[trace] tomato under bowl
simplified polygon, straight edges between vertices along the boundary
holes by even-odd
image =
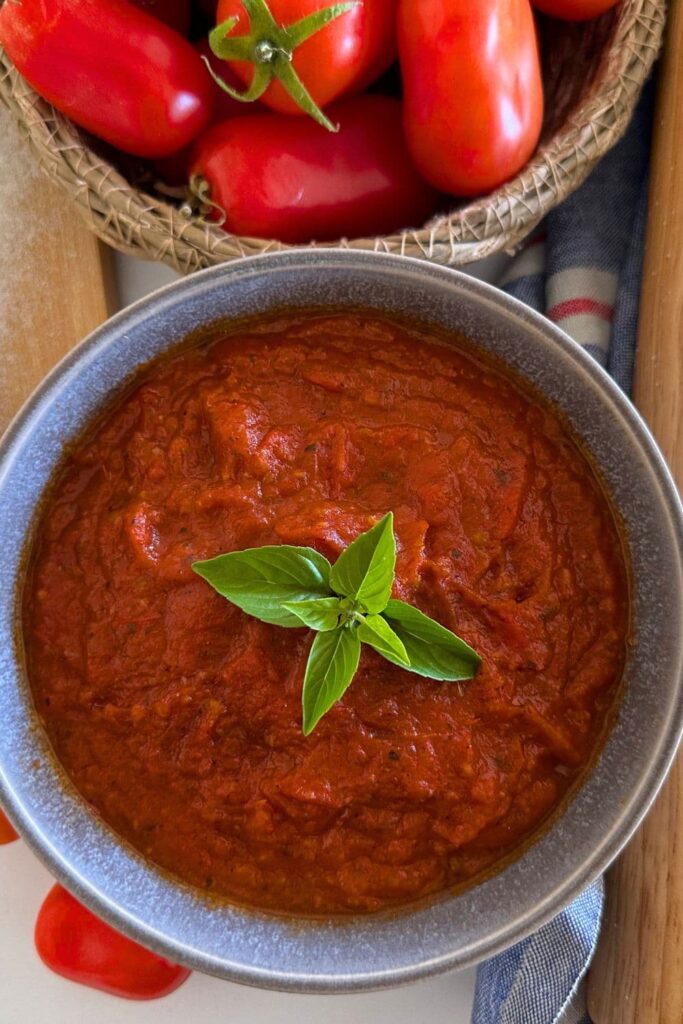
[[[52,872],[96,912],[139,941],[191,967],[248,984],[297,991],[352,991],[398,984],[445,969],[469,965],[506,947],[546,921],[604,869],[628,838],[652,800],[675,751],[683,718],[681,629],[683,625],[682,531],[680,506],[669,475],[645,426],[608,377],[557,329],[505,295],[455,272],[398,257],[326,251],[262,256],[235,266],[215,268],[168,287],[114,317],[64,360],[35,393],[4,438],[0,468],[0,493],[5,511],[0,622],[3,637],[0,679],[0,794],[15,823]],[[136,370],[198,331],[245,318],[271,315],[285,308],[310,311],[366,310],[385,317],[418,321],[422,328],[459,333],[525,380],[562,413],[603,480],[622,525],[631,573],[632,630],[617,718],[591,772],[546,829],[514,859],[469,888],[382,913],[313,918],[280,916],[241,908],[209,897],[164,875],[117,838],[90,809],[58,767],[35,710],[27,681],[17,612],[25,577],[25,554],[46,487],[69,446]]]

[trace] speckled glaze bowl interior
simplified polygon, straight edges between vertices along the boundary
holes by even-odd
[[[249,984],[298,991],[348,991],[390,986],[443,970],[469,965],[506,947],[545,922],[603,870],[629,837],[654,797],[673,756],[683,720],[683,530],[680,505],[669,474],[643,422],[606,374],[558,329],[500,292],[451,270],[398,256],[319,250],[269,255],[214,268],[166,287],[114,317],[76,349],[49,376],[11,426],[0,449],[0,497],[3,558],[0,573],[0,797],[23,835],[52,871],[86,904],[126,934],[190,967]],[[61,776],[32,705],[17,634],[17,608],[22,584],[24,555],[40,498],[67,445],[137,367],[177,344],[190,333],[219,321],[273,311],[284,306],[309,308],[358,307],[421,319],[424,324],[459,331],[515,369],[561,409],[598,466],[623,523],[633,574],[633,641],[625,670],[624,691],[618,719],[592,772],[552,827],[506,868],[472,888],[402,912],[332,921],[285,919],[215,903],[165,877],[120,842]]]

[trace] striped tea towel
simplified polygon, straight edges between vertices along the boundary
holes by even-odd
[[[582,186],[546,218],[539,230],[510,264],[499,284],[504,290],[550,318],[607,369],[622,388],[630,394],[634,359],[647,197],[646,193],[653,92],[651,84],[645,91],[626,137],[605,157]],[[479,966],[471,1024],[589,1024],[582,983],[597,943],[604,896],[603,884],[600,878],[554,919],[529,938]]]

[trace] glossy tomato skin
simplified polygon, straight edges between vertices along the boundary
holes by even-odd
[[[122,935],[94,915],[60,885],[56,884],[49,892],[40,909],[35,926],[35,946],[42,960],[54,972],[73,981],[125,998],[137,1000],[150,1000],[169,994],[181,985],[191,972],[183,967],[173,964]]]
[[[212,115],[212,124],[229,118],[262,112],[266,110],[260,102],[243,103],[233,98],[211,78],[213,92]],[[175,187],[186,185],[189,179],[189,169],[192,151],[192,146],[188,146],[179,152],[153,162],[154,169],[165,183]],[[233,87],[239,89],[241,85],[232,69],[213,54],[207,39],[201,39],[193,44],[196,51],[207,58],[218,74]]]
[[[556,18],[571,21],[582,21],[596,18],[616,5],[620,0],[533,0],[534,7],[539,11]]]
[[[190,26],[190,0],[132,0],[135,6],[145,11],[182,35],[187,37]]]
[[[0,845],[8,844],[18,839],[18,835],[3,812],[0,809]]]
[[[542,121],[543,101],[540,60],[534,16],[528,0],[400,0],[398,16],[399,53],[404,89],[404,116],[407,142],[418,169],[437,189],[460,196],[473,196],[488,192],[505,182],[522,168],[537,146]]]
[[[338,134],[328,133],[312,120],[267,114],[237,118],[211,127],[195,146],[191,171],[209,181],[212,200],[225,211],[225,229],[243,236],[274,238],[291,243],[385,234],[404,227],[421,225],[434,210],[439,196],[420,178],[410,159],[403,136],[399,101],[381,96],[363,96],[341,102],[330,109],[330,116],[341,124]]]
[[[353,9],[338,17],[298,47],[293,56],[293,65],[317,105],[322,108],[344,95],[364,88],[385,71],[396,57],[395,19],[398,0],[365,0]],[[268,0],[269,9],[279,25],[288,25],[331,4],[332,0]],[[292,114],[304,113],[279,83],[274,80],[263,95],[262,102],[276,112]],[[249,19],[240,0],[219,0],[215,22],[220,24],[231,17],[238,17],[238,22],[231,35],[245,35],[249,29]],[[251,83],[254,67],[248,63],[230,61],[231,65],[245,85]]]
[[[142,157],[168,156],[189,144],[211,120],[212,84],[204,66],[191,44],[156,19],[123,0],[24,0],[20,3],[5,3],[0,9],[0,41],[13,63],[38,93],[82,127],[124,151]]]

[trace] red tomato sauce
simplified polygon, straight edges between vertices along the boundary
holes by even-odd
[[[505,374],[467,349],[418,336],[411,328],[362,315],[302,316],[251,327],[151,365],[71,452],[44,510],[25,597],[24,632],[35,699],[59,759],[82,794],[110,825],[148,858],[187,882],[242,904],[294,913],[372,911],[398,905],[472,879],[521,846],[555,808],[591,762],[610,720],[624,660],[629,620],[627,576],[615,518],[591,469],[556,414]],[[400,670],[364,646],[358,673],[347,692],[307,739],[301,731],[301,685],[312,633],[267,625],[243,614],[192,572],[189,564],[231,550],[276,543],[314,546],[333,561],[341,549],[390,509],[394,511],[398,550],[395,595],[414,604],[463,637],[484,659],[476,679],[466,684],[437,682]]]

